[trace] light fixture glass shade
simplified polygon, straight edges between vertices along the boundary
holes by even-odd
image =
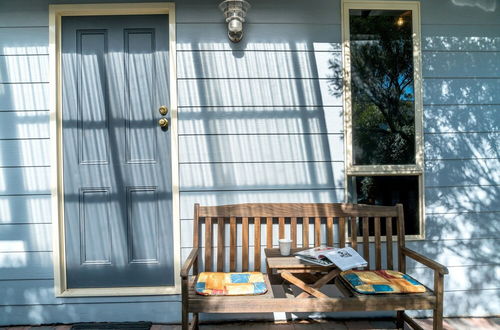
[[[226,0],[219,4],[220,11],[223,11],[225,17],[228,24],[228,35],[230,40],[234,42],[239,42],[243,35],[243,23],[245,22],[246,12],[251,6],[247,1],[243,0]]]
[[[234,18],[230,20],[228,24],[228,28],[229,32],[236,33],[238,33],[242,31],[243,27],[243,23],[237,18]]]

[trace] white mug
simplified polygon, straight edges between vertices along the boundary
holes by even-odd
[[[288,239],[279,239],[279,244],[280,254],[283,256],[288,256],[290,255],[291,247],[292,240]]]

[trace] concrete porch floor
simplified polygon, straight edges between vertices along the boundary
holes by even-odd
[[[318,320],[300,321],[284,323],[262,322],[217,323],[200,325],[200,329],[205,330],[229,330],[233,329],[242,330],[311,330],[342,329],[348,330],[353,329],[395,329],[395,324],[393,319],[375,319],[371,320],[363,319],[353,319],[351,320]],[[500,329],[500,317],[492,318],[445,318],[444,329],[472,329],[476,330],[485,329]],[[72,325],[46,325],[42,326],[28,326],[0,327],[0,330],[70,330]],[[150,330],[181,330],[180,325],[173,325],[153,324]],[[418,323],[425,329],[432,329],[432,319],[417,319]],[[119,329],[127,329],[122,327]]]

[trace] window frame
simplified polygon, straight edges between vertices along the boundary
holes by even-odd
[[[416,1],[377,1],[355,0],[342,0],[341,6],[342,22],[342,45],[343,89],[344,129],[345,180],[345,195],[346,203],[350,198],[350,179],[354,176],[406,176],[411,175],[418,176],[419,200],[419,223],[420,233],[416,235],[405,235],[408,240],[420,240],[425,238],[425,217],[424,170],[423,112],[422,74],[420,2]],[[349,9],[396,10],[412,10],[412,31],[413,51],[414,81],[415,135],[415,164],[356,165],[355,166],[353,156],[351,78],[350,30]]]

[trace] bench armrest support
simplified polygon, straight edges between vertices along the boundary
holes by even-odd
[[[403,255],[407,256],[428,267],[434,270],[443,275],[449,273],[447,267],[416,252],[412,250],[405,247],[401,247],[401,251]]]
[[[197,260],[199,252],[199,248],[193,248],[184,263],[181,269],[181,277],[183,278],[187,278],[189,274],[189,272],[193,265],[196,260]]]

